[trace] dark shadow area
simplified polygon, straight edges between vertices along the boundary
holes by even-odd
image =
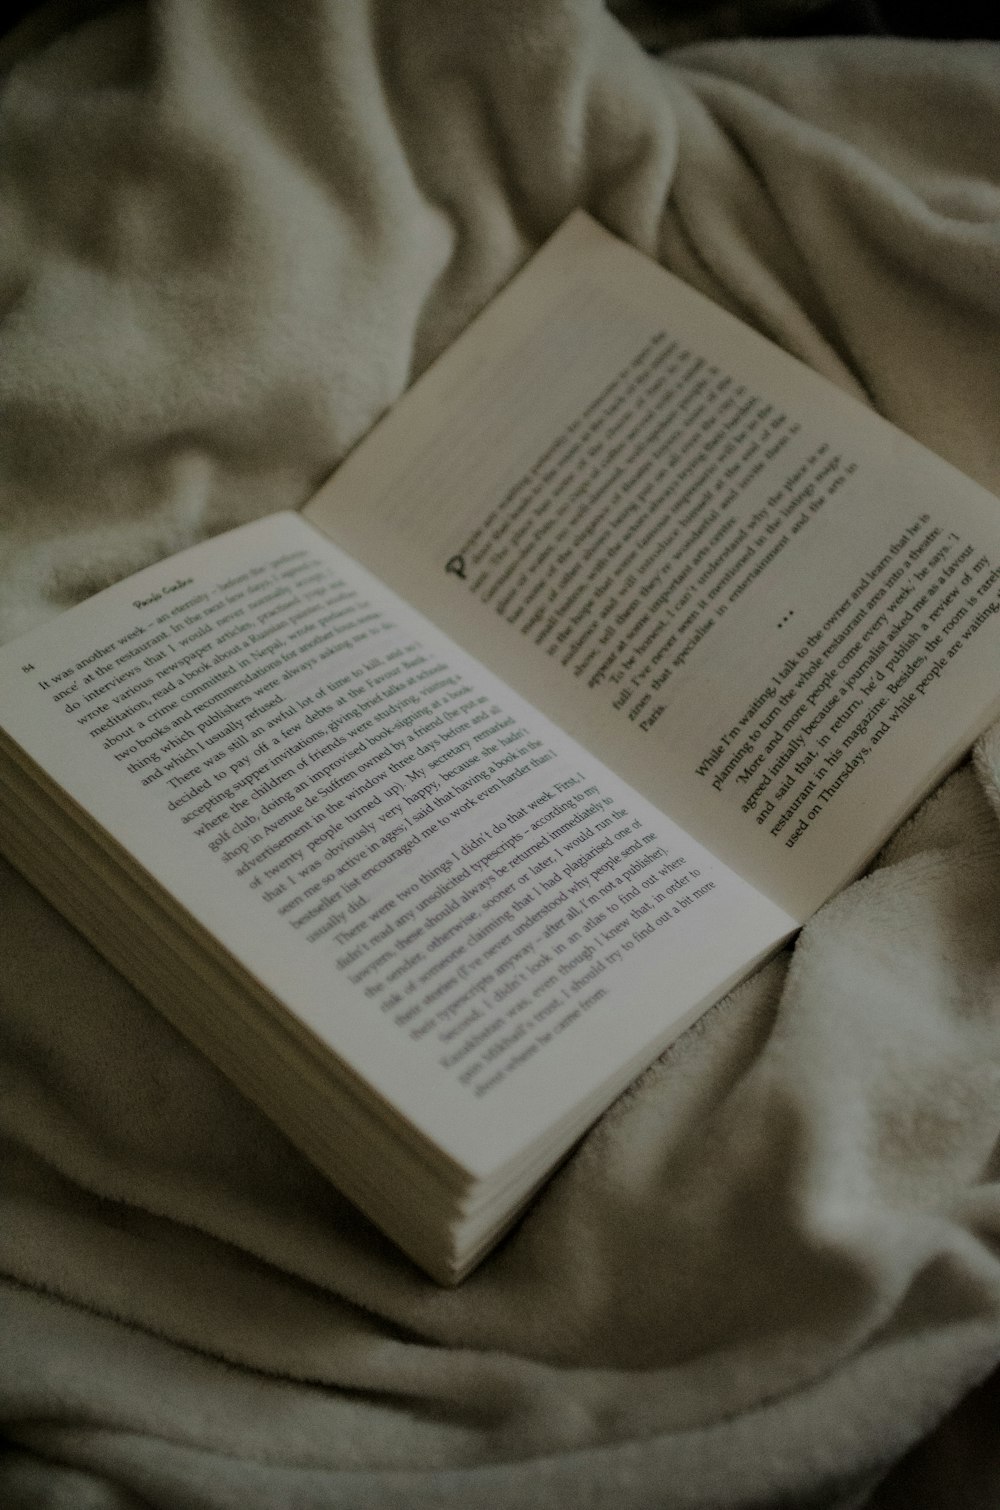
[[[804,5],[798,18],[789,6],[775,7],[773,24],[762,28],[754,6],[748,8],[746,31],[757,34],[800,36],[849,35],[887,35],[944,39],[1000,39],[1000,9],[991,8],[990,16],[978,0],[864,0],[830,0],[828,4]],[[696,27],[699,11],[709,16],[715,8],[714,1],[685,3],[674,0],[648,0],[644,8],[649,14],[657,11]],[[0,33],[6,32],[32,11],[42,8],[36,0],[9,0],[0,19]]]

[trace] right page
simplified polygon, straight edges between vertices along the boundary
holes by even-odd
[[[856,871],[983,727],[997,707],[1000,635],[1000,507],[992,495],[584,216],[577,213],[357,450],[306,510],[313,521],[793,916],[803,919]]]

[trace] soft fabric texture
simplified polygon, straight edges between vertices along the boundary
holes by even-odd
[[[871,873],[821,911],[791,950],[713,1010],[604,1117],[498,1252],[454,1292],[426,1281],[11,871],[3,867],[0,1290],[1,1504],[67,1510],[358,1510],[813,1506],[967,1510],[1000,1502],[994,1370],[1000,1351],[1000,780],[1000,734],[994,732],[894,840]],[[594,0],[164,1],[154,6],[55,8],[8,45],[0,108],[0,618],[7,637],[180,546],[270,510],[296,505],[575,205],[599,219],[995,489],[1000,488],[998,57],[993,48],[872,41],[710,44],[654,59]]]

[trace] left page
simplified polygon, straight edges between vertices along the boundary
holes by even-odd
[[[297,516],[279,515],[236,530],[138,574],[0,652],[0,729],[5,757],[29,769],[32,762],[130,854],[181,907],[325,1045],[462,1170],[477,1178],[504,1166],[628,1067],[635,1069],[794,928],[790,917],[747,885]]]

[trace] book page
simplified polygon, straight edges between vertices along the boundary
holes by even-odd
[[[793,928],[793,922],[293,514],[241,528],[140,573],[0,653],[0,702],[7,755],[36,763],[304,1025],[462,1168],[476,1174],[503,1166],[637,1056],[641,1062]]]
[[[854,873],[981,729],[997,704],[996,656],[1000,650],[1000,507],[992,496],[633,250],[577,214],[358,449],[306,510],[311,518],[709,847],[801,919]]]

